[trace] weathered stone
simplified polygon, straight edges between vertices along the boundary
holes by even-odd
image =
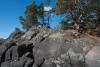
[[[13,46],[9,49],[8,50],[5,55],[5,61],[16,60],[18,60],[18,47],[17,46]]]
[[[56,65],[50,61],[49,60],[45,60],[45,61],[42,66],[43,67],[56,67]]]
[[[0,37],[0,46],[3,42],[4,44],[5,39],[1,39]]]
[[[100,67],[100,52],[99,54],[100,50],[100,43],[99,46],[95,46],[90,50],[86,56],[86,60],[85,60],[87,65],[90,67]]]
[[[30,30],[23,35],[22,38],[28,40],[30,40],[34,37],[39,33],[39,31],[34,29],[35,30]]]
[[[0,65],[2,61],[3,62],[5,59],[5,55],[9,48],[10,50],[11,47],[16,45],[16,43],[12,42],[5,42],[4,44],[0,46]]]
[[[7,41],[16,41],[14,42],[20,41],[21,37],[24,33],[25,32],[20,31],[16,31],[12,33],[11,34],[7,39]]]
[[[75,32],[70,30],[69,32],[64,31],[60,30],[56,30],[38,29],[32,29],[30,30],[24,34],[24,33],[20,31],[16,31],[14,32],[6,39],[4,41],[0,40],[0,67],[100,67],[100,62],[99,64],[100,59],[99,59],[100,57],[99,52],[100,52],[99,48],[100,44],[96,45],[91,45],[87,42],[89,41],[83,40],[88,38],[91,39],[91,36],[90,38],[87,36],[83,38],[78,38],[77,35],[79,33],[75,33]],[[93,40],[95,40],[94,38]]]

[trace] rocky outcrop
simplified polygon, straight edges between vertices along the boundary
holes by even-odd
[[[79,37],[75,34],[79,34],[77,32],[73,33],[73,31],[69,32],[64,31],[60,30],[56,30],[42,29],[30,29],[29,31],[25,33],[20,31],[16,31],[11,34],[6,40],[1,40],[0,38],[0,67],[100,67],[100,56],[99,52],[100,47],[100,43],[96,44],[96,43],[93,45],[83,38],[77,38]],[[89,39],[96,40],[92,38],[91,38]],[[89,36],[85,37],[88,38],[88,37]]]
[[[86,58],[86,63],[87,63],[89,67],[100,67],[100,52],[99,54],[100,50],[100,43],[98,44],[96,45],[98,46],[94,46],[91,50],[92,51],[89,51],[85,58]]]
[[[0,45],[5,42],[5,39],[0,39]]]

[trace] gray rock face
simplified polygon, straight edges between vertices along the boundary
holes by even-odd
[[[5,39],[0,39],[0,45],[5,42]]]
[[[0,46],[0,67],[100,67],[100,53],[99,55],[100,49],[100,44],[96,45],[89,45],[88,42],[82,39],[77,38],[77,36],[72,36],[71,33],[64,33],[64,31],[47,30],[39,29],[41,30],[34,29],[36,30],[32,29],[34,30],[30,30],[24,34],[24,33],[20,31],[16,31],[11,34],[6,40],[0,40],[1,45]]]
[[[86,56],[86,63],[87,63],[89,67],[100,67],[100,43],[99,46],[94,46],[91,50],[91,52],[90,50]]]

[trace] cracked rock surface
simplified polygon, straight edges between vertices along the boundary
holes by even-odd
[[[100,67],[100,44],[99,42],[94,44],[94,45],[87,43],[89,42],[81,38],[77,38],[77,36],[74,36],[74,34],[68,33],[70,32],[65,33],[65,31],[44,29],[30,29],[28,32],[16,31],[11,34],[7,39],[0,39],[0,67]],[[75,35],[78,34],[76,33],[75,33]],[[89,36],[85,37],[88,38],[88,37]]]

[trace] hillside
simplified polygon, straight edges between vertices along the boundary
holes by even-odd
[[[8,38],[4,40],[5,39],[0,39],[0,67],[100,67],[100,38],[86,34],[79,36],[78,35],[79,33],[74,30],[69,30],[65,31],[63,30],[59,30],[47,29],[44,28],[40,29],[31,29],[27,32],[17,31],[13,32]]]

